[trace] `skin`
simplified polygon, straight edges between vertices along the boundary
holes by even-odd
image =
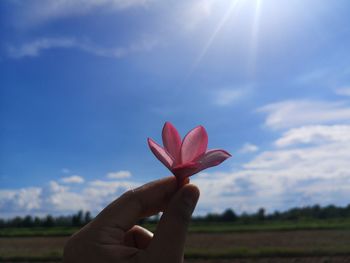
[[[184,252],[184,246],[186,238],[188,226],[193,211],[197,203],[199,196],[199,190],[195,185],[187,184],[179,189],[176,179],[174,176],[151,182],[133,190],[128,191],[109,205],[92,221],[69,239],[64,248],[64,263],[117,263],[122,262],[129,263],[179,263],[183,262]],[[154,235],[147,230],[135,224],[139,219],[160,213],[158,212],[163,212]]]

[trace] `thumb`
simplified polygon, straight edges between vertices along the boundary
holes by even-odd
[[[197,203],[199,196],[199,190],[195,185],[187,184],[178,191],[171,200],[159,223],[153,239],[147,251],[150,255],[154,262],[159,262],[178,263],[183,261],[184,249],[188,225],[190,221],[192,213]]]

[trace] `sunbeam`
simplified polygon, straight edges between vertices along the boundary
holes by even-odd
[[[248,64],[248,69],[250,74],[253,75],[255,74],[256,60],[257,52],[259,37],[259,31],[261,12],[262,0],[255,0],[255,4],[254,6],[255,10],[254,15],[254,19],[252,25],[252,30],[250,48],[250,52]]]
[[[232,15],[234,10],[238,10],[237,9],[238,4],[243,0],[235,0],[234,2],[233,0],[226,12],[222,18],[219,22],[213,33],[211,35],[207,42],[206,42],[204,47],[199,55],[195,61],[192,67],[192,71],[196,68],[210,48],[214,41],[217,35],[221,30],[224,25],[225,25],[227,21]]]

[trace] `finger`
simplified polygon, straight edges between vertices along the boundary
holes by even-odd
[[[124,244],[128,246],[135,247],[141,249],[146,249],[148,246],[153,237],[153,233],[142,227],[137,225],[134,225],[130,230],[126,232],[124,239]]]
[[[171,198],[177,190],[177,184],[175,176],[171,176],[166,178],[151,182],[133,190],[128,191],[119,198],[106,207],[96,218],[94,224],[121,228],[125,231],[129,230],[140,218],[152,215],[164,210]]]
[[[166,262],[170,263],[175,262],[182,262],[188,225],[190,221],[192,213],[197,203],[199,196],[199,189],[195,186],[191,184],[187,184],[176,193],[170,202],[159,223],[153,239],[152,240],[147,250],[151,258],[156,262]]]

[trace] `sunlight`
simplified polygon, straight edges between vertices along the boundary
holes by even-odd
[[[262,0],[255,0],[254,6],[255,10],[254,11],[254,15],[252,27],[252,31],[250,47],[250,57],[248,63],[248,67],[251,74],[254,74],[256,65],[256,56],[258,45],[259,32],[259,28],[260,24],[259,25],[261,14],[261,10]]]
[[[236,1],[232,1],[230,5],[226,12],[221,19],[213,32],[208,40],[205,45],[195,62],[192,68],[196,68],[209,49],[213,43],[217,35],[230,17],[232,16],[234,10],[236,10],[239,3],[243,1],[241,0],[234,0]]]

